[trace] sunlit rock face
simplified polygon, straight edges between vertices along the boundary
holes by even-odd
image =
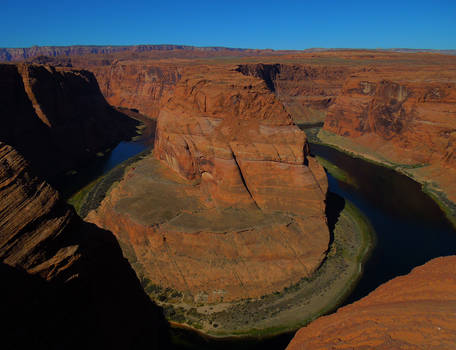
[[[240,73],[257,77],[263,79],[270,90],[274,92],[278,99],[282,102],[286,109],[291,115],[296,123],[308,125],[313,124],[323,123],[326,117],[328,107],[333,103],[336,96],[340,93],[345,80],[355,69],[349,66],[327,65],[287,64],[286,63],[268,64],[263,64],[241,64],[237,69]]]
[[[408,275],[398,277],[382,285],[370,294],[359,301],[340,309],[334,314],[322,317],[298,331],[287,349],[291,350],[304,349],[416,349],[451,349],[456,342],[456,296],[454,292],[456,288],[456,256],[451,256],[434,259],[422,266],[416,268]]]
[[[401,72],[393,71],[381,71],[357,74],[346,81],[342,91],[328,111],[328,115],[323,130],[342,137],[341,141],[334,141],[350,151],[361,154],[370,153],[378,158],[402,167],[414,178],[423,183],[427,183],[436,191],[442,191],[451,202],[456,203],[456,187],[454,183],[456,171],[456,85],[451,71],[429,69],[418,71],[410,69]],[[344,144],[343,138],[349,140],[351,144]]]

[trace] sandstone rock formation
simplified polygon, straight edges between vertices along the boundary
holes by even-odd
[[[135,135],[138,122],[125,116],[108,105],[101,93],[94,75],[88,71],[70,70],[48,66],[21,64],[2,64],[0,68],[0,115],[1,121],[0,140],[14,146],[30,162],[37,173],[49,179],[60,173],[79,167],[94,157],[99,152],[103,152],[120,141]]]
[[[164,103],[159,115],[154,155],[163,162],[159,163],[150,157],[132,165],[126,172],[119,184],[115,186],[97,209],[88,214],[88,220],[115,232],[139,275],[150,280],[152,284],[184,292],[191,300],[203,302],[229,301],[268,294],[295,283],[303,277],[311,275],[322,262],[329,244],[329,232],[326,224],[324,200],[327,188],[326,177],[322,167],[309,156],[305,134],[296,127],[282,105],[270,91],[262,80],[237,73],[234,66],[201,66],[185,66],[172,95]]]
[[[437,71],[431,68],[419,70],[405,69],[399,74],[395,71],[382,71],[357,74],[346,81],[343,90],[329,110],[323,129],[329,132],[327,140],[331,140],[331,134],[340,135],[340,139],[333,138],[331,142],[348,150],[374,159],[399,168],[422,183],[428,183],[431,188],[444,191],[450,201],[456,203],[456,187],[453,182],[456,175],[456,85],[452,71]]]
[[[159,64],[161,63],[149,64],[132,61],[114,61],[110,66],[95,66],[90,68],[95,75],[101,90],[106,99],[111,105],[137,109],[142,113],[152,118],[157,118],[159,113],[160,106],[160,102],[163,96],[170,94],[180,77],[180,74],[177,66],[170,64]]]
[[[27,163],[12,147],[0,142],[0,271],[2,278],[2,287],[0,293],[0,305],[5,322],[2,328],[2,348],[62,349],[101,348],[117,349],[167,346],[167,326],[160,311],[144,293],[138,280],[127,261],[123,258],[119,245],[112,234],[82,221],[51,186],[33,175]]]
[[[340,91],[344,81],[350,73],[351,69],[346,67],[338,66],[287,64],[248,64],[239,66],[238,70],[244,74],[258,77],[264,79],[269,89],[274,92],[292,116],[295,122],[299,124],[310,124],[323,123],[328,108]]]
[[[386,283],[361,300],[340,309],[334,314],[319,318],[308,326],[299,330],[288,347],[287,350],[310,349],[314,350],[323,349],[448,349],[453,349],[456,343],[456,256],[451,256],[434,259],[422,266],[415,268],[410,274],[396,278]]]

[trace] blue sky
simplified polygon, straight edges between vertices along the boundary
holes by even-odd
[[[77,44],[112,45],[155,44],[183,44],[201,46],[222,46],[251,48],[302,49],[314,47],[389,48],[397,47],[447,49],[456,49],[456,0],[399,1],[382,0],[372,1],[329,0],[311,1],[307,0],[297,1],[288,0],[268,1],[246,0],[242,1],[200,0],[177,1],[169,0],[154,1],[114,0],[109,1],[87,0],[48,0],[44,1],[28,0],[2,0],[0,4],[0,47],[28,47],[34,45],[73,45]]]

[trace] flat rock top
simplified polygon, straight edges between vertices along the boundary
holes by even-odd
[[[278,213],[266,214],[254,206],[247,208],[209,208],[202,204],[198,186],[195,182],[185,180],[178,176],[161,162],[151,157],[136,163],[126,174],[119,186],[112,191],[111,200],[115,202],[114,209],[118,212],[129,216],[135,221],[145,226],[160,226],[161,230],[194,233],[201,231],[219,233],[234,232],[278,224],[289,224],[294,220],[287,215]]]

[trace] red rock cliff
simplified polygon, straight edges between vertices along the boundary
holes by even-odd
[[[142,113],[152,118],[157,118],[159,113],[161,97],[170,93],[181,76],[176,66],[167,64],[142,64],[141,62],[123,61],[114,61],[111,65],[107,66],[89,67],[94,73],[100,86],[101,91],[107,100],[111,105],[137,109]]]
[[[298,331],[287,349],[289,350],[352,349],[453,349],[456,343],[456,256],[434,259],[422,266],[415,268],[410,274],[396,278],[386,283],[361,300],[340,309],[334,314],[320,318]]]
[[[453,180],[456,175],[456,84],[451,70],[436,71],[435,68],[427,68],[420,71],[411,69],[400,72],[383,71],[359,74],[347,80],[341,93],[329,109],[323,130],[342,137],[334,142],[349,150],[391,163],[403,168],[412,177],[423,183],[429,183],[435,190],[444,192],[452,202],[456,202],[456,187]]]
[[[315,65],[285,64],[247,64],[238,66],[238,70],[244,74],[258,77],[264,80],[270,90],[274,92],[292,116],[296,123],[309,124],[323,122],[326,116],[326,110],[340,91],[344,81],[352,70],[350,67]]]

